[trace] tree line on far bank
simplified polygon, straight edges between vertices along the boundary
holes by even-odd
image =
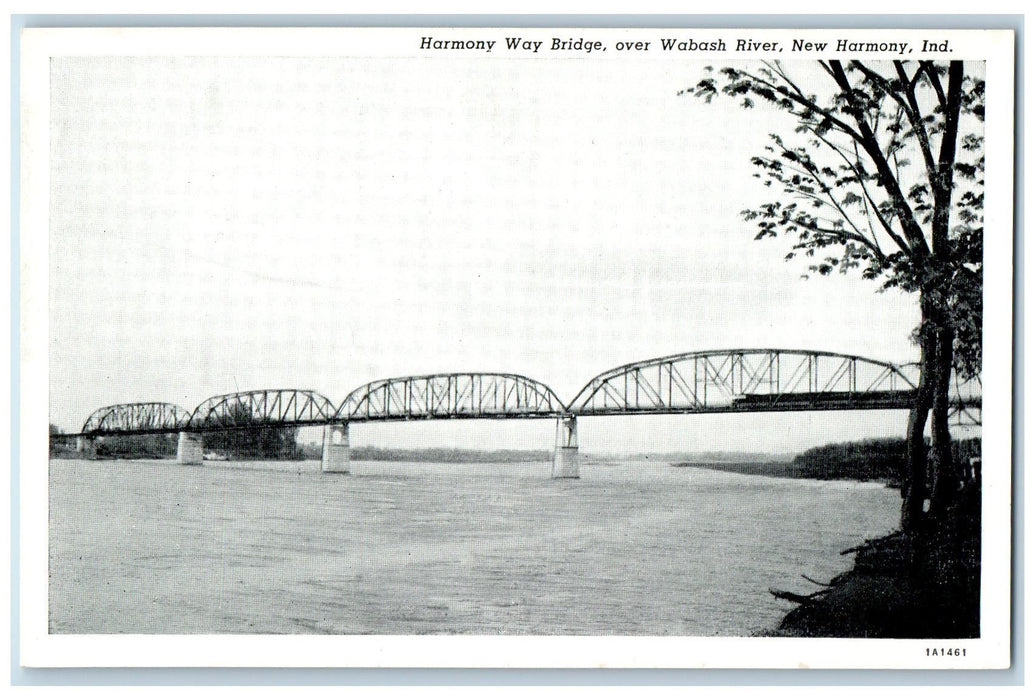
[[[794,476],[802,478],[829,479],[849,479],[865,481],[880,481],[895,487],[901,487],[908,482],[909,466],[907,441],[903,438],[882,438],[830,444],[808,449],[793,460]],[[980,457],[980,440],[976,438],[952,441],[953,460],[962,466],[968,464],[971,457]]]
[[[259,459],[298,460],[306,458],[304,451],[297,445],[297,428],[256,427],[207,433],[203,435],[204,452],[214,454],[228,459],[251,460]],[[101,458],[154,459],[176,457],[178,443],[178,434],[165,434],[105,436],[96,442],[97,456]],[[74,456],[76,447],[74,439],[63,435],[59,429],[51,424],[50,433],[50,457]]]
[[[909,450],[906,438],[878,438],[827,444],[811,448],[788,461],[730,462],[679,462],[676,467],[703,467],[738,473],[776,477],[827,480],[852,480],[877,482],[904,490],[908,487],[910,474]],[[980,466],[971,462],[976,458],[980,459],[981,451],[980,437],[952,441],[951,448],[953,462],[957,465],[961,487],[966,481],[979,481]],[[929,440],[924,443],[931,449]]]

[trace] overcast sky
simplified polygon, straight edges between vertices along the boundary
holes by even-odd
[[[853,353],[899,363],[918,359],[908,335],[918,319],[914,298],[848,276],[803,280],[804,262],[783,263],[786,241],[753,242],[754,230],[737,213],[766,199],[748,161],[784,123],[772,112],[676,96],[700,77],[706,64],[684,61],[288,58],[54,58],[51,65],[50,421],[74,431],[94,408],[113,403],[160,400],[192,408],[207,397],[241,389],[311,387],[338,403],[356,386],[381,377],[447,371],[506,371],[538,378],[568,401],[593,375],[619,364],[683,351],[730,347],[790,347]],[[599,418],[579,422],[584,451],[745,449],[786,451],[826,441],[904,432],[904,413]],[[353,444],[456,444],[467,447],[548,447],[553,441],[553,421],[462,422],[456,424],[364,426],[353,429]]]

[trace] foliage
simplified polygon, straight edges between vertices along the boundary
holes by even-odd
[[[776,198],[741,213],[757,226],[756,239],[785,235],[793,242],[785,258],[808,257],[808,271],[823,275],[856,271],[865,279],[879,280],[882,289],[899,288],[909,292],[923,291],[942,315],[923,322],[948,326],[954,331],[955,368],[964,379],[978,375],[981,359],[981,286],[984,190],[984,80],[964,73],[962,63],[821,61],[817,65],[828,81],[825,94],[811,91],[821,85],[808,75],[796,76],[780,61],[764,62],[755,70],[729,66],[700,80],[695,87],[685,91],[708,101],[721,94],[738,100],[745,108],[761,103],[778,108],[796,120],[791,134],[770,133],[770,144],[751,161],[764,185],[781,193]],[[917,328],[918,337],[928,329]],[[974,74],[984,67],[972,66]]]
[[[236,427],[232,429],[204,434],[203,442],[205,451],[219,454],[238,459],[300,459],[302,454],[296,445],[297,429],[271,426],[256,425],[257,421],[248,405],[242,402],[230,406],[231,421]]]
[[[799,476],[807,478],[847,478],[867,481],[878,480],[897,485],[902,483],[905,472],[907,451],[905,439],[900,438],[884,438],[824,445],[807,450],[794,459],[794,463],[799,469]]]
[[[907,444],[904,438],[873,438],[862,440],[827,444],[808,449],[795,457],[793,463],[797,469],[794,475],[801,478],[875,480],[898,486],[902,484],[906,474]],[[960,465],[967,463],[973,457],[980,457],[980,440],[975,438],[952,441],[951,449],[953,461]]]
[[[106,436],[97,442],[97,457],[137,459],[155,459],[175,456],[177,448],[177,434],[153,434],[151,435],[124,435]]]
[[[51,423],[49,426],[49,457],[64,457],[75,453],[75,438],[66,435],[60,427]]]

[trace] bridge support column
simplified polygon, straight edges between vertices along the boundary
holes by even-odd
[[[97,455],[97,444],[95,440],[91,438],[81,436],[76,438],[76,451],[80,454],[83,459],[96,459]]]
[[[347,424],[329,425],[325,427],[321,463],[321,471],[328,473],[349,473],[350,450],[348,428]]]
[[[203,439],[202,435],[193,433],[181,432],[179,434],[177,452],[177,463],[182,464],[202,464],[204,451],[203,448]]]
[[[558,418],[555,450],[551,478],[579,478],[579,461],[576,416],[563,416]]]

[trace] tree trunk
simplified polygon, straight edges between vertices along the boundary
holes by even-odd
[[[949,387],[953,362],[954,331],[947,317],[945,305],[952,296],[945,287],[950,277],[946,272],[952,267],[952,252],[949,242],[954,168],[961,104],[963,65],[961,61],[952,61],[949,66],[946,99],[943,110],[945,120],[938,157],[937,176],[931,184],[934,202],[931,247],[934,263],[931,269],[935,274],[938,304],[926,317],[935,321],[931,330],[934,344],[932,383],[932,480],[931,513],[936,516],[944,512],[955,499],[959,484],[959,478],[952,454],[951,437],[948,426],[949,404]]]
[[[927,313],[922,301],[920,377],[917,390],[909,416],[906,439],[907,443],[907,464],[903,487],[903,501],[901,515],[901,526],[904,532],[914,532],[920,528],[924,519],[924,502],[928,495],[928,450],[924,438],[924,431],[932,404],[933,393],[932,378],[932,367],[934,363],[935,343],[925,324]]]
[[[951,438],[948,425],[949,405],[949,393],[953,354],[953,334],[950,329],[944,328],[937,332],[932,404],[932,461],[933,483],[931,501],[931,512],[936,515],[943,513],[956,497],[959,485],[959,477],[957,467],[952,457]]]
[[[928,493],[927,484],[928,463],[927,446],[924,439],[924,432],[931,406],[931,394],[924,377],[924,372],[922,367],[920,384],[909,415],[907,430],[907,470],[903,486],[903,500],[901,516],[901,525],[904,532],[918,531],[924,518],[923,505]]]

